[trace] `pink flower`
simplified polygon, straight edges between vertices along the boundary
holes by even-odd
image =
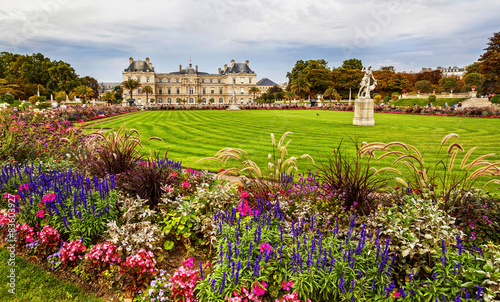
[[[42,199],[42,201],[45,205],[46,202],[51,202],[55,200],[55,194],[53,193],[49,193],[45,195],[44,195]]]
[[[283,290],[288,291],[293,287],[293,285],[292,281],[287,281],[289,282],[284,283],[286,282],[282,282],[282,286]]]
[[[188,259],[181,264],[185,266],[191,268],[193,267],[193,258],[190,258]]]
[[[27,184],[21,184],[19,187],[19,191],[28,190],[30,189],[29,185]]]
[[[187,167],[186,172],[191,173],[195,172],[194,171],[193,169],[189,168],[188,169]]]
[[[267,242],[260,244],[260,252],[263,253],[263,252],[267,253],[271,253],[272,251],[272,249],[271,244],[270,246]]]
[[[45,214],[44,210],[41,210],[37,212],[36,215],[36,216],[40,218],[44,218],[44,214]]]
[[[174,177],[175,177],[179,174],[175,171],[170,174]]]
[[[267,284],[264,280],[262,283],[256,282],[254,285],[254,287],[252,292],[256,295],[261,296],[259,295],[264,295],[266,291],[265,289],[267,286]]]
[[[243,199],[248,197],[249,195],[250,194],[246,191],[244,191],[240,193],[240,198]]]
[[[247,200],[243,200],[238,206],[238,211],[239,211],[241,215],[245,216],[246,215],[252,216],[253,214],[253,212],[249,205]]]
[[[181,185],[182,187],[189,188],[190,187],[190,183],[188,181],[184,181]]]
[[[140,162],[140,165],[143,166],[147,166],[149,165],[145,162]]]
[[[400,293],[396,291],[396,292],[393,293],[393,297],[398,298],[400,295]]]

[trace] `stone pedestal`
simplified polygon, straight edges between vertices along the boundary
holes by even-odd
[[[237,105],[233,104],[232,104],[225,110],[232,111],[236,111],[241,110]]]
[[[374,118],[374,103],[373,99],[369,98],[359,98],[355,100],[354,113],[353,125],[366,126],[371,126],[375,125]]]

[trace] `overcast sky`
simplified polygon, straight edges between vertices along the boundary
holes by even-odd
[[[121,71],[128,66],[128,58],[143,59],[149,57],[156,71],[164,73],[177,71],[180,64],[186,66],[191,58],[193,65],[198,65],[200,71],[214,73],[233,59],[240,63],[248,59],[258,78],[267,77],[279,83],[286,81],[286,72],[290,71],[297,60],[325,59],[331,67],[339,67],[345,59],[357,58],[377,69],[381,66],[392,65],[399,71],[419,70],[423,67],[452,66],[464,66],[475,62],[483,52],[489,37],[500,30],[498,16],[500,0],[465,1],[461,0],[305,0],[173,0],[115,1],[25,0],[9,1],[3,0],[0,9],[0,51],[27,54],[40,52],[52,59],[69,62],[80,76],[89,75],[100,81],[122,81]]]

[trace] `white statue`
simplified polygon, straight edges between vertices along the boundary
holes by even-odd
[[[360,89],[358,94],[358,98],[370,98],[370,91],[374,90],[376,86],[377,82],[373,75],[373,71],[371,70],[371,66],[368,66],[367,70],[364,66],[361,71],[364,72],[364,76],[360,84]],[[370,82],[372,78],[374,83],[370,85]]]

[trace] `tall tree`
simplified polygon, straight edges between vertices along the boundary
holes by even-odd
[[[480,73],[481,71],[481,63],[479,62],[474,62],[466,67],[466,74],[475,73]]]
[[[63,91],[66,93],[68,93],[74,89],[78,84],[78,76],[73,68],[67,63],[60,61],[56,61],[58,62],[53,62],[53,66],[48,68],[49,80],[47,86],[50,89],[56,91]]]
[[[493,36],[489,38],[488,47],[484,49],[486,51],[481,56],[479,60],[481,63],[481,71],[485,76],[484,88],[486,93],[500,93],[500,32],[498,32],[493,34]]]
[[[148,99],[149,94],[153,94],[153,90],[151,86],[147,85],[143,87],[142,88],[142,92],[146,94],[146,104],[149,104],[149,97]]]
[[[476,86],[475,92],[476,91],[480,92],[481,93],[485,79],[485,78],[482,74],[478,73],[469,73],[464,76],[463,81],[464,79],[464,85],[463,89],[466,93],[466,91],[470,91],[472,86]]]
[[[133,79],[129,79],[131,80],[127,80],[123,82],[122,83],[122,87],[125,89],[129,90],[130,95],[130,99],[133,99],[133,90],[139,87],[140,85],[140,84],[137,80]]]
[[[255,103],[255,97],[256,93],[259,93],[260,91],[260,89],[258,87],[254,86],[249,89],[249,93],[252,93],[253,95],[253,100]]]
[[[387,85],[389,90],[393,92],[397,92],[399,93],[403,90],[410,90],[411,86],[410,82],[408,78],[405,74],[401,73],[396,73],[388,80]]]
[[[337,93],[336,90],[332,87],[328,87],[330,88],[326,89],[323,95],[324,97],[328,97],[330,102],[331,102],[333,96],[334,98]]]
[[[302,96],[308,96],[310,91],[311,85],[305,78],[306,77],[301,76],[293,80],[290,87],[291,91],[295,93],[301,97],[302,99]]]
[[[113,89],[114,97],[115,95],[115,100],[122,100],[123,90],[122,86],[115,86]]]
[[[336,68],[331,71],[330,76],[330,82],[332,83],[332,87],[336,89],[337,92],[345,98],[347,98],[351,89],[353,97],[357,92],[358,88],[359,90],[360,83],[363,77],[363,73],[359,70],[355,69],[350,69]]]
[[[344,60],[342,65],[341,68],[346,69],[352,69],[361,70],[363,66],[361,60],[354,58],[350,59]]]
[[[424,93],[429,93],[432,89],[432,84],[430,81],[426,80],[422,80],[415,83],[415,90],[420,91]]]
[[[457,79],[452,77],[447,77],[445,78],[441,78],[439,81],[439,85],[446,91],[450,91],[451,89],[455,90],[457,87]]]
[[[93,89],[84,85],[79,85],[81,86],[76,87],[73,92],[75,95],[81,98],[82,104],[85,104],[90,97],[92,97],[93,93]]]
[[[101,100],[103,100],[107,102],[107,103],[111,103],[116,100],[115,95],[113,92],[114,91],[107,91],[101,96]]]
[[[309,60],[305,62],[301,60],[297,61],[292,71],[287,73],[287,76],[289,80],[288,86],[290,90],[294,82],[298,80],[298,78],[302,78],[310,84],[308,93],[312,95],[319,93],[323,93],[326,88],[328,88],[328,76],[330,71],[325,60],[321,59],[317,60]]]

